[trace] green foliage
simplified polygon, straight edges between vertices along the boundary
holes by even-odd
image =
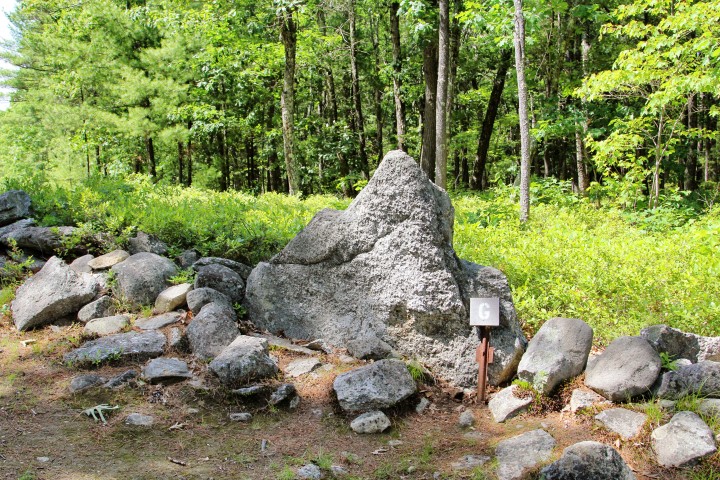
[[[196,272],[191,268],[183,269],[178,271],[178,273],[168,279],[168,282],[172,284],[172,285],[176,285],[188,283],[193,284]]]
[[[406,362],[406,366],[414,381],[419,383],[423,383],[432,380],[432,376],[422,364],[415,360],[411,360]]]
[[[674,371],[678,369],[676,361],[666,352],[660,352],[661,365],[663,370]]]
[[[18,248],[14,239],[10,238],[8,251],[9,259],[0,266],[0,287],[10,287],[10,293],[14,292],[14,288],[21,284],[25,277],[28,275],[29,269],[35,262],[32,256],[25,256],[24,252]],[[7,303],[0,301],[0,305]]]

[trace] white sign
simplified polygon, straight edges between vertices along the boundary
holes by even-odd
[[[499,298],[470,298],[470,326],[499,326],[500,322],[499,305]]]

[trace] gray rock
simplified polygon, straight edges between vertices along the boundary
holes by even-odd
[[[683,332],[677,329],[664,325],[653,325],[642,330],[640,334],[645,339],[659,352],[664,352],[674,359],[688,359],[693,363],[706,360],[716,361],[720,361],[720,337],[706,337],[690,333]]]
[[[190,323],[186,330],[186,334],[191,351],[198,357],[204,359],[209,359],[218,355],[226,347],[232,343],[240,333],[236,323],[236,316],[234,310],[229,306],[219,303],[209,303],[204,306],[198,314]]]
[[[708,361],[702,361],[698,363],[680,367],[675,371],[666,372],[662,377],[661,384],[657,392],[657,396],[666,399],[676,400],[686,395],[693,394],[697,394],[706,397],[712,397],[716,398],[720,397],[720,362]]]
[[[151,305],[157,297],[168,285],[167,280],[177,273],[177,267],[168,259],[152,253],[143,252],[132,255],[124,261],[113,266],[111,270],[115,275],[117,290],[116,294],[124,298],[134,305]]]
[[[241,276],[233,270],[222,265],[216,264],[211,264],[200,268],[197,273],[194,285],[195,288],[211,288],[220,292],[227,296],[233,304],[242,302],[245,284]]]
[[[115,309],[112,299],[108,295],[104,295],[81,308],[76,316],[80,322],[86,323],[94,319],[106,317],[114,315]]]
[[[128,326],[130,317],[127,315],[116,315],[114,316],[98,318],[91,320],[86,323],[83,331],[85,334],[108,335],[118,333]]]
[[[307,357],[294,360],[287,365],[284,372],[287,377],[294,378],[304,375],[311,372],[321,366],[323,364],[318,359],[311,357]]]
[[[0,195],[0,226],[4,226],[12,223],[29,216],[30,214],[31,200],[28,194],[21,190],[10,190]]]
[[[588,387],[614,402],[620,402],[627,401],[639,395],[649,392],[659,375],[661,368],[661,361],[659,355],[646,340],[640,337],[620,337],[612,342],[586,372],[585,383]]]
[[[124,422],[125,424],[130,426],[151,427],[154,423],[155,420],[153,416],[136,413],[132,413],[127,416]]]
[[[211,288],[196,288],[186,293],[186,301],[190,310],[193,314],[197,315],[204,306],[210,303],[221,303],[226,305],[230,308],[232,308],[232,303],[227,296]]]
[[[675,401],[663,399],[659,399],[657,402],[659,408],[665,411],[673,412],[675,411],[677,402]]]
[[[333,384],[341,408],[348,412],[364,412],[391,407],[411,396],[416,392],[416,385],[405,364],[398,360],[390,359],[388,360],[381,360],[369,365],[363,366],[337,376]]]
[[[297,390],[294,384],[290,384],[286,383],[281,385],[274,391],[270,397],[269,402],[270,405],[278,405],[286,403],[289,404],[292,409],[295,398],[299,398],[297,394]],[[297,403],[294,404],[297,406]]]
[[[137,319],[134,324],[135,327],[144,330],[149,330],[160,329],[180,321],[182,314],[178,312],[170,312],[145,318]]]
[[[324,339],[316,339],[306,344],[305,346],[311,350],[316,351],[323,352],[327,354],[333,354],[333,349],[326,343]]]
[[[201,268],[210,265],[220,265],[232,269],[242,277],[245,282],[252,271],[252,268],[242,263],[227,259],[218,257],[203,257],[193,263],[192,268],[197,271]]]
[[[172,311],[179,307],[183,306],[186,302],[187,293],[194,287],[190,284],[185,283],[172,286],[162,291],[158,296],[155,302],[154,313],[164,313]]]
[[[592,344],[593,330],[586,323],[579,319],[553,318],[544,323],[533,338],[531,339],[518,367],[518,377],[532,384],[536,390],[546,395],[551,394],[561,383],[578,375],[584,371]]]
[[[700,459],[717,451],[713,432],[698,415],[692,412],[683,411],[675,414],[669,423],[654,430],[651,435],[652,448],[660,465],[666,467],[681,467],[694,464]]]
[[[296,475],[299,480],[321,480],[325,477],[322,472],[318,466],[312,463],[309,463],[299,468]]]
[[[451,464],[452,469],[457,471],[470,470],[480,467],[490,461],[492,459],[488,456],[470,454],[464,456]]]
[[[176,261],[180,267],[184,269],[191,268],[192,266],[200,257],[199,253],[193,249],[184,250],[180,255],[176,257]]]
[[[697,407],[697,412],[708,417],[713,417],[720,416],[720,399],[716,398],[704,398],[699,400]]]
[[[544,480],[636,480],[636,476],[624,461],[618,452],[611,447],[598,442],[590,441],[583,441],[570,446],[565,449],[560,459],[541,470],[540,475]]]
[[[373,360],[379,360],[389,357],[392,351],[391,346],[379,339],[375,335],[369,334],[367,336],[351,340],[347,342],[347,349],[349,354],[358,359]]]
[[[381,433],[391,426],[391,423],[388,417],[381,411],[372,411],[360,415],[352,421],[350,426],[353,431],[357,433],[366,434]]]
[[[186,362],[176,358],[156,358],[149,361],[144,368],[142,373],[142,377],[151,384],[160,383],[172,383],[192,378],[192,374],[188,368]]]
[[[51,257],[41,271],[27,280],[17,291],[11,306],[13,318],[17,329],[21,331],[48,323],[75,313],[95,296],[98,286],[97,281],[89,274],[79,274],[66,265],[62,260],[56,257]]]
[[[470,387],[476,383],[477,369],[474,354],[477,338],[468,321],[469,298],[497,296],[501,299],[501,327],[492,330],[495,360],[488,371],[492,385],[511,379],[526,343],[516,317],[506,277],[497,270],[458,260],[452,247],[454,211],[447,194],[430,182],[414,160],[402,152],[394,151],[387,155],[368,184],[345,211],[322,210],[271,262],[258,264],[247,281],[246,306],[250,317],[257,326],[276,333],[282,331],[289,337],[310,340],[323,337],[329,345],[346,348],[355,340],[376,338],[394,349],[427,365],[439,376],[461,386]]]
[[[72,236],[76,230],[74,227],[65,226],[55,227],[44,227],[28,226],[26,222],[23,226],[8,231],[0,237],[0,243],[6,246],[10,246],[12,240],[20,249],[29,249],[39,252],[43,255],[51,255],[59,251],[63,248],[64,242]]]
[[[255,379],[260,379],[274,376],[278,371],[278,367],[268,355],[268,343],[260,339],[239,334],[235,339],[216,356],[209,365],[209,370],[216,374],[222,383],[231,386],[236,386]]]
[[[569,405],[571,413],[576,413],[577,411],[597,405],[608,404],[610,403],[602,396],[590,390],[578,389],[573,389]]]
[[[187,339],[184,333],[179,327],[174,327],[170,329],[168,336],[168,346],[172,349],[179,351],[185,351],[187,346]]]
[[[612,408],[601,412],[595,416],[595,419],[603,425],[609,430],[620,435],[622,439],[627,440],[634,438],[640,434],[644,425],[647,420],[648,416],[642,413],[636,412],[622,408]]]
[[[134,370],[127,370],[121,374],[114,377],[108,381],[102,386],[105,388],[117,388],[129,382],[137,377],[137,372]]]
[[[465,410],[459,415],[458,423],[461,428],[467,428],[472,427],[475,423],[475,418],[473,412],[470,410]]]
[[[78,273],[92,273],[92,268],[88,265],[89,261],[95,258],[92,254],[87,254],[73,260],[68,266]]]
[[[416,406],[415,409],[416,413],[421,414],[431,405],[431,403],[426,397],[422,397],[419,402]]]
[[[231,391],[231,393],[238,396],[247,398],[252,397],[270,394],[272,391],[272,387],[268,385],[259,384],[246,387],[239,388]]]
[[[340,465],[331,465],[330,470],[331,474],[336,478],[345,478],[349,476],[350,475],[347,469],[344,467]]]
[[[80,347],[71,351],[64,355],[64,362],[74,366],[83,367],[97,365],[114,360],[126,360],[130,359],[141,361],[162,355],[166,340],[164,335],[157,331],[148,331],[146,332],[130,332],[111,335],[87,342]]]
[[[528,396],[524,398],[518,398],[515,394],[518,389],[517,385],[512,385],[503,389],[494,395],[487,404],[496,422],[501,423],[515,416],[524,411],[529,407],[533,400],[532,396]]]
[[[166,254],[168,250],[168,248],[166,244],[155,237],[139,230],[136,236],[129,239],[129,250],[132,255],[134,255],[138,253],[147,252],[162,256]]]
[[[537,429],[500,442],[495,449],[498,462],[497,475],[499,480],[514,480],[522,478],[527,471],[550,459],[553,450],[556,444],[554,438],[542,429]]]
[[[290,340],[269,334],[263,334],[252,332],[248,335],[266,339],[271,346],[282,349],[287,350],[291,352],[298,353],[310,356],[316,355],[316,352],[304,346],[295,344]]]
[[[77,376],[72,379],[70,384],[69,389],[71,393],[79,393],[92,388],[97,387],[103,384],[106,380],[102,377],[96,374],[86,374]]]
[[[252,414],[247,412],[236,412],[234,413],[230,413],[229,415],[229,419],[234,422],[238,422],[245,423],[250,422],[252,419]]]
[[[123,250],[118,249],[108,253],[92,259],[88,262],[88,266],[93,270],[100,270],[107,269],[129,258],[130,254]]]

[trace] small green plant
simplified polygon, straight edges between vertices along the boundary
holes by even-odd
[[[427,382],[432,379],[432,377],[427,370],[421,363],[416,360],[411,360],[406,362],[406,366],[411,376],[415,382],[419,383],[423,383]]]
[[[18,247],[14,238],[8,238],[8,254],[10,258],[0,267],[0,286],[7,287],[12,287],[11,291],[20,284],[26,276],[29,269],[35,262],[32,256],[25,256],[24,252]]]
[[[296,476],[295,470],[288,466],[284,466],[282,470],[278,473],[277,478],[277,480],[293,480],[297,477]]]
[[[28,470],[24,472],[18,477],[18,480],[36,480],[37,478],[35,474],[32,471]]]
[[[240,303],[235,303],[234,305],[233,303],[233,308],[238,318],[242,319],[246,316],[247,312],[246,308]]]
[[[660,356],[662,369],[669,371],[674,371],[678,369],[677,363],[673,356],[665,352],[660,352],[659,355]]]
[[[333,458],[330,454],[326,453],[321,450],[317,454],[312,461],[314,463],[322,470],[329,470],[333,464]]]
[[[645,414],[648,416],[648,421],[651,425],[655,426],[659,426],[662,420],[664,415],[664,411],[656,401],[651,401],[644,404],[643,406]]]
[[[195,274],[196,272],[192,268],[183,269],[178,271],[175,275],[169,278],[168,281],[173,285],[183,284],[188,283],[194,283]]]

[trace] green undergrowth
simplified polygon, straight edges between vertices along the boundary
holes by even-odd
[[[720,335],[720,305],[716,297],[720,275],[720,208],[701,213],[686,206],[667,204],[652,212],[619,209],[566,193],[561,185],[534,185],[530,222],[522,226],[518,221],[516,190],[504,187],[481,195],[460,193],[452,195],[455,208],[455,248],[460,258],[499,268],[508,276],[518,314],[530,334],[547,319],[557,316],[582,318],[592,326],[600,343],[622,335],[637,335],[644,326],[661,323],[705,335]],[[88,232],[109,232],[119,237],[119,243],[139,229],[154,234],[171,245],[171,254],[193,246],[204,255],[216,255],[253,263],[272,257],[323,208],[344,209],[350,201],[327,195],[298,198],[272,193],[254,196],[238,192],[218,192],[199,189],[155,185],[142,176],[124,180],[98,179],[66,188],[35,179],[4,180],[0,188],[23,188],[32,196],[38,220],[44,225],[78,225]]]

